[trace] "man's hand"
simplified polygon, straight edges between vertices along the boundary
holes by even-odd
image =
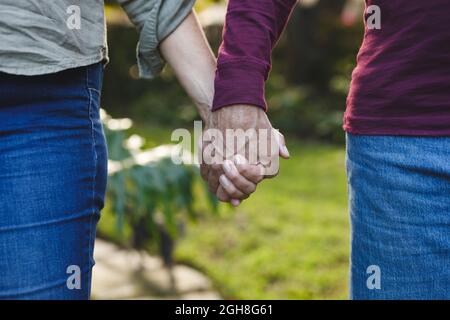
[[[279,155],[285,159],[289,158],[289,152],[285,145],[284,138],[278,131],[274,130],[264,111],[260,108],[247,105],[236,105],[223,108],[211,113],[203,139],[201,172],[202,176],[208,183],[210,191],[216,194],[219,200],[237,205],[243,200],[249,197],[256,189],[256,185],[266,177],[272,177],[278,174]],[[218,129],[212,135],[210,129]],[[205,148],[211,143],[213,147]]]

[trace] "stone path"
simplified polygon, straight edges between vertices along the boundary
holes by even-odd
[[[103,240],[97,239],[94,253],[96,264],[93,270],[92,289],[92,299],[186,299],[218,300],[222,298],[213,288],[210,280],[198,271],[183,265],[177,265],[173,267],[171,272],[163,266],[162,260],[144,253],[142,254],[136,251],[123,249]]]

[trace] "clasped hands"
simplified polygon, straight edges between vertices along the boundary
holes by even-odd
[[[234,206],[238,206],[241,202],[249,197],[256,189],[258,184],[264,179],[276,176],[279,171],[279,157],[289,159],[289,153],[283,135],[273,128],[264,110],[258,107],[246,105],[235,105],[222,108],[209,114],[199,147],[200,170],[202,178],[207,182],[210,192],[214,193],[220,201],[230,203]]]

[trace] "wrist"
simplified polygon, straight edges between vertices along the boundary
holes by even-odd
[[[220,109],[214,112],[217,116],[221,129],[239,128],[244,129],[256,128],[257,124],[261,118],[267,118],[265,111],[261,108],[257,106],[244,104],[238,104],[234,105],[231,105]]]
[[[199,114],[203,121],[207,121],[211,112],[212,107],[211,104],[203,103],[195,103],[197,109]]]

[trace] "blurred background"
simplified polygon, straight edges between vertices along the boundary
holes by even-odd
[[[176,166],[167,159],[171,151],[171,132],[177,128],[193,129],[193,121],[199,119],[194,106],[178,84],[170,68],[166,68],[160,78],[151,81],[138,79],[135,51],[138,35],[120,8],[112,1],[107,1],[108,35],[111,62],[106,69],[102,101],[104,122],[110,150],[110,178],[107,203],[99,225],[99,242],[93,292],[94,298],[174,298],[204,297],[200,295],[186,295],[187,289],[180,282],[190,282],[197,293],[208,292],[210,298],[238,299],[343,299],[347,297],[349,246],[344,146],[345,136],[341,126],[351,74],[364,31],[362,20],[364,0],[304,0],[295,10],[288,26],[273,55],[273,69],[266,88],[270,119],[275,127],[285,134],[291,156],[291,160],[282,162],[280,175],[275,179],[263,182],[255,194],[237,209],[218,203],[206,191],[195,166]],[[209,40],[216,54],[220,42],[227,2],[219,0],[198,0],[196,8]],[[129,271],[111,272],[111,265],[115,264],[133,269],[127,281],[134,281],[139,289],[127,288],[108,296],[119,285],[108,283]],[[123,262],[111,262],[113,251],[124,252]],[[160,284],[165,276],[169,284]]]

